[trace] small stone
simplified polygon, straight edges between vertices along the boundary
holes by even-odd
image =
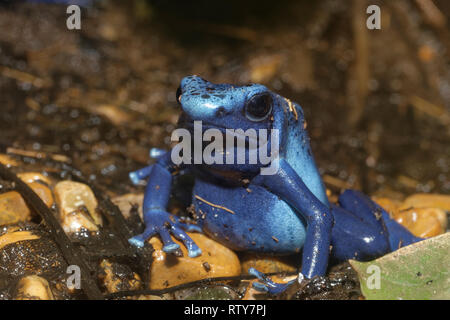
[[[28,183],[28,185],[42,200],[49,208],[53,205],[54,201],[52,193],[50,189],[44,185],[38,182],[30,182],[32,183]]]
[[[450,195],[436,194],[415,194],[405,199],[401,206],[400,205],[400,210],[412,208],[438,208],[442,209],[446,211],[450,211]]]
[[[176,239],[173,240],[180,245],[184,257],[176,257],[162,251],[162,244],[158,237],[151,237],[150,242],[155,250],[153,253],[154,260],[151,267],[149,285],[150,289],[161,289],[198,280],[215,277],[239,276],[241,269],[239,259],[234,252],[204,235],[197,233],[187,233],[192,239],[199,246],[202,251],[201,255],[195,258],[190,258],[184,245]],[[205,270],[204,263],[208,263],[210,267],[209,271]]]
[[[18,231],[14,232],[9,232],[1,236],[0,237],[0,249],[1,249],[10,244],[15,243],[20,241],[33,240],[40,239],[40,237],[34,234],[29,231]]]
[[[142,284],[142,280],[140,279],[139,275],[132,271],[127,267],[116,263],[112,263],[104,258],[100,263],[100,267],[104,270],[100,277],[102,283],[109,293],[113,293],[121,291],[128,291],[137,290],[141,289]]]
[[[297,271],[297,266],[301,258],[299,255],[291,256],[277,256],[261,254],[249,253],[242,253],[239,257],[241,262],[242,274],[248,274],[248,268],[254,268],[263,273],[293,272]]]
[[[126,219],[130,218],[133,206],[137,206],[138,213],[141,219],[143,219],[142,203],[143,203],[144,194],[136,194],[130,193],[124,195],[113,198],[112,201],[116,206],[118,206],[123,215]]]
[[[24,200],[18,192],[14,191],[10,191],[2,194],[0,194],[0,225],[4,225],[17,223],[23,221],[29,221],[31,218],[31,213]]]
[[[110,120],[113,124],[117,125],[117,126],[125,124],[131,121],[132,120],[132,116],[128,113],[122,110],[117,106],[113,105],[109,105],[105,104],[106,105],[100,105],[96,106],[91,110],[95,113],[103,116]]]
[[[42,174],[37,172],[25,172],[23,173],[18,173],[17,175],[20,179],[26,183],[32,183],[37,181],[41,181],[47,184],[48,185],[52,184],[51,183],[50,179]]]
[[[82,183],[67,180],[57,183],[54,189],[56,201],[58,204],[61,211],[61,220],[65,220],[64,216],[67,215],[84,207],[87,209],[95,224],[102,225],[102,219],[100,214],[96,211],[98,203],[90,187]]]
[[[15,297],[16,300],[54,300],[54,297],[47,280],[43,278],[36,275],[31,275],[22,278],[19,282],[17,289],[17,293]]]
[[[412,208],[405,210],[397,211],[394,215],[394,219],[408,229],[412,233],[416,236],[426,238],[436,236],[445,232],[447,224],[447,217],[446,213],[442,209],[434,208]]]
[[[374,197],[373,200],[380,206],[390,214],[391,216],[392,217],[397,210],[398,212],[398,209],[401,203],[400,201],[391,199],[390,198],[380,197]]]
[[[16,160],[9,156],[5,154],[0,154],[0,163],[8,167],[18,166],[19,164]]]
[[[77,234],[82,233],[86,231],[92,232],[96,232],[99,230],[98,227],[89,215],[79,208],[78,210],[64,214],[60,217],[60,221],[63,228],[66,234]]]

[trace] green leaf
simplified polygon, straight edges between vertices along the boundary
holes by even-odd
[[[361,285],[361,290],[366,299],[372,300],[387,299],[391,300],[394,299],[422,300],[435,299],[450,299],[450,232],[442,235],[424,240],[420,242],[407,246],[373,261],[367,262],[360,262],[353,260],[349,261],[358,274]],[[379,280],[377,283],[377,275]]]

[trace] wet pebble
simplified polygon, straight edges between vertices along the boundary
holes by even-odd
[[[52,184],[51,183],[50,179],[42,174],[37,172],[24,172],[22,173],[18,173],[17,175],[20,179],[26,183],[32,183],[37,181],[41,181],[47,184],[48,185]]]
[[[10,191],[0,195],[0,225],[5,225],[12,224],[25,221],[29,221],[31,218],[31,211],[30,211],[21,195],[15,191]]]
[[[400,209],[407,209],[412,207],[417,208],[438,208],[442,209],[446,211],[450,211],[450,195],[436,194],[415,194],[406,198],[400,207]]]
[[[300,256],[278,256],[268,255],[249,253],[244,253],[239,256],[241,264],[243,274],[247,274],[249,268],[254,268],[261,272],[266,273],[291,272],[295,272],[297,269],[297,265],[301,258]]]
[[[102,271],[100,275],[100,280],[102,284],[106,289],[109,293],[113,293],[121,291],[129,291],[142,289],[142,281],[137,273],[131,271],[131,269],[127,266],[112,262],[106,259],[103,259],[100,264]]]
[[[98,227],[87,213],[81,209],[77,209],[77,210],[64,214],[60,217],[60,221],[63,228],[66,234],[81,234],[87,231],[92,232],[96,232],[99,230]]]
[[[439,235],[446,232],[448,218],[446,212],[450,210],[450,196],[437,194],[415,194],[406,198],[403,202],[387,198],[374,198],[374,200],[390,214],[392,218],[405,227],[416,236],[425,238]]]
[[[102,225],[102,220],[101,216],[97,211],[97,207],[98,203],[90,187],[81,183],[67,180],[57,183],[54,189],[55,196],[60,212],[59,218],[66,232],[79,232],[83,229],[91,231],[98,231],[98,225]]]
[[[446,231],[447,220],[447,216],[445,212],[441,209],[435,208],[410,208],[412,209],[403,210],[399,211],[394,214],[394,219],[398,222],[404,226],[409,230],[416,236],[420,237],[425,238],[436,236],[442,234]]]
[[[8,155],[4,154],[0,154],[0,163],[8,167],[18,166],[20,164],[17,161]]]
[[[38,182],[30,182],[32,183],[28,183],[28,185],[41,199],[49,208],[54,204],[54,201],[52,193],[50,189],[46,186]]]
[[[161,289],[206,278],[236,276],[240,275],[241,269],[240,263],[236,254],[231,250],[202,234],[194,233],[187,233],[192,239],[201,248],[202,253],[199,257],[193,258],[188,257],[187,251],[183,244],[176,240],[174,241],[179,244],[184,257],[177,257],[166,253],[162,251],[162,244],[158,237],[151,238],[150,242],[155,250],[153,254],[154,260],[151,267],[149,285],[151,289]],[[209,264],[209,268],[205,268],[205,263]]]
[[[31,275],[22,278],[18,283],[16,296],[15,297],[16,300],[54,300],[54,297],[48,282],[47,280],[39,276],[35,275]]]

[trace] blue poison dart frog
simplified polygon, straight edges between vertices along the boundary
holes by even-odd
[[[128,240],[134,245],[142,247],[147,239],[158,235],[163,243],[163,250],[170,254],[180,249],[170,236],[179,240],[187,247],[190,258],[201,255],[201,250],[185,232],[200,231],[233,250],[286,255],[302,251],[302,265],[299,279],[325,275],[330,255],[339,260],[370,260],[420,240],[391,218],[387,212],[362,193],[352,190],[345,190],[339,197],[338,205],[330,204],[312,154],[302,107],[258,84],[239,86],[227,84],[214,84],[196,76],[187,76],[182,80],[176,95],[182,110],[179,126],[192,132],[194,127],[194,121],[202,121],[202,130],[214,128],[225,134],[227,129],[277,129],[279,133],[278,166],[275,173],[262,175],[261,170],[264,165],[258,161],[254,164],[245,163],[241,164],[225,163],[175,164],[170,152],[152,148],[150,155],[158,160],[154,165],[130,173],[131,180],[135,183],[148,178],[143,205],[145,232]],[[173,176],[184,171],[190,171],[195,177],[192,198],[196,219],[195,223],[188,223],[167,212]],[[254,284],[255,288],[276,295],[285,290],[289,284],[275,283],[254,268],[250,272],[261,281]]]

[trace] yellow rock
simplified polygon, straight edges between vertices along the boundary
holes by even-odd
[[[450,212],[450,195],[434,194],[415,194],[405,199],[399,209],[401,210],[406,209],[413,208],[411,207],[418,208],[439,208]]]
[[[143,202],[144,194],[134,194],[131,193],[113,198],[112,201],[115,205],[117,205],[124,216],[127,220],[130,216],[130,210],[132,209],[132,205],[137,205],[139,217],[140,216],[142,220],[143,218],[142,204]]]
[[[56,184],[54,190],[56,201],[58,204],[61,212],[61,220],[65,220],[64,216],[78,210],[82,207],[86,207],[95,224],[102,225],[102,219],[100,214],[96,210],[98,204],[95,196],[89,186],[81,183],[67,180],[68,181],[62,181]]]
[[[47,280],[43,278],[36,275],[30,275],[32,276],[27,276],[21,279],[18,284],[17,293],[15,297],[16,300],[54,300],[54,297]]]
[[[23,221],[29,221],[31,218],[31,213],[24,200],[18,192],[14,191],[10,191],[2,194],[0,194],[0,225],[4,225],[17,223]]]
[[[392,217],[398,209],[401,203],[400,201],[391,199],[390,198],[380,197],[373,197],[373,200],[390,214],[391,216]]]
[[[187,233],[203,251],[201,256],[194,258],[189,258],[186,249],[182,243],[176,240],[174,241],[179,244],[183,253],[183,257],[176,257],[172,255],[168,255],[162,251],[162,244],[158,237],[153,237],[149,240],[155,250],[153,254],[154,260],[150,272],[149,288],[154,289],[161,289],[206,278],[216,277],[239,276],[241,269],[239,259],[234,252],[204,235],[197,233]]]
[[[443,233],[446,231],[447,221],[447,217],[446,213],[442,209],[434,208],[412,208],[407,210],[397,211],[394,215],[394,219],[408,229],[412,233],[416,236],[425,238],[435,236]]]
[[[78,210],[65,214],[60,217],[60,221],[63,228],[66,234],[70,234],[82,232],[85,230],[93,232],[97,232],[99,230],[97,225],[94,222],[91,217],[87,215],[84,211],[78,209]]]
[[[36,181],[42,181],[49,185],[51,184],[50,179],[42,174],[37,172],[25,172],[21,173],[18,173],[17,176],[26,183],[32,183]]]
[[[17,231],[15,232],[9,232],[1,236],[0,237],[0,249],[10,244],[15,243],[20,241],[33,240],[39,239],[40,237],[31,233],[30,231]]]
[[[8,167],[16,166],[20,165],[19,164],[16,160],[9,156],[5,154],[0,154],[0,163]]]
[[[241,266],[243,275],[248,273],[248,269],[252,267],[264,273],[291,272],[298,271],[296,266],[300,260],[300,256],[275,256],[259,254],[249,253],[243,253],[240,257]]]
[[[28,183],[29,187],[39,196],[48,207],[50,207],[53,205],[54,201],[52,193],[50,189],[42,184],[38,182],[30,182],[32,183]]]
[[[137,290],[141,289],[142,282],[139,275],[133,272],[133,277],[128,279],[124,277],[120,277],[120,275],[116,274],[113,269],[113,265],[109,260],[103,259],[100,264],[100,267],[104,270],[103,274],[101,278],[102,283],[109,293],[114,293],[120,291],[125,291]]]

